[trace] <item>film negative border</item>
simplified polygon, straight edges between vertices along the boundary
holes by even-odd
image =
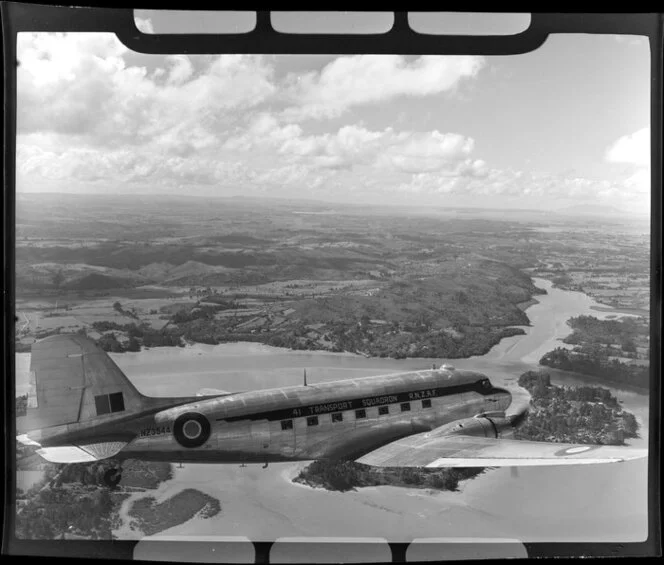
[[[223,53],[265,53],[348,54],[365,53],[432,54],[451,55],[462,54],[509,55],[529,52],[541,46],[552,33],[620,34],[649,36],[651,51],[651,153],[652,157],[651,242],[651,376],[649,490],[649,538],[642,543],[522,543],[529,557],[557,556],[645,556],[661,550],[659,515],[660,399],[661,281],[661,191],[663,14],[589,14],[533,13],[530,28],[512,36],[428,36],[412,31],[408,25],[407,12],[396,12],[393,28],[385,34],[343,36],[335,34],[295,35],[279,33],[271,26],[269,12],[257,11],[257,27],[249,33],[214,35],[146,35],[136,28],[132,9],[49,6],[31,4],[3,3],[2,12],[5,69],[15,69],[5,74],[5,91],[7,112],[5,118],[5,165],[15,161],[16,34],[20,32],[93,31],[115,33],[128,48],[142,53],[185,54]],[[118,540],[110,541],[69,540],[63,541],[19,540],[14,537],[13,504],[5,505],[6,517],[3,535],[3,553],[38,556],[131,559],[137,557],[136,550],[143,542]],[[14,311],[14,275],[5,269],[5,358],[5,413],[7,430],[14,432],[14,393],[14,324],[10,318]],[[12,166],[5,166],[4,203],[6,212],[4,247],[6,265],[14,265],[14,197],[15,175]],[[253,563],[271,563],[277,540],[247,540],[241,544],[252,543],[254,551]],[[392,562],[408,562],[416,543],[388,543]],[[8,472],[5,482],[6,501],[14,500],[15,477]],[[12,441],[5,445],[6,469],[16,468]]]

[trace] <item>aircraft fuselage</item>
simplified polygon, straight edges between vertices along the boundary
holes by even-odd
[[[465,371],[426,370],[384,376],[353,379],[326,383],[238,393],[212,398],[203,398],[199,401],[165,409],[136,421],[140,428],[132,430],[138,435],[117,455],[123,458],[191,462],[217,462],[224,463],[286,461],[328,458],[355,458],[402,437],[434,429],[444,424],[488,412],[504,411],[512,401],[509,391],[494,387],[483,374]]]

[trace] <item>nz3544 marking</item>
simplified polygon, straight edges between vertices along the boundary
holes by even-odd
[[[170,426],[160,426],[162,427],[146,428],[140,431],[140,436],[141,438],[145,437],[149,437],[159,435],[170,434],[171,430]]]

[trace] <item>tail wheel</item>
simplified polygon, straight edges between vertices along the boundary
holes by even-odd
[[[199,413],[190,412],[180,415],[175,421],[173,428],[174,435],[179,444],[184,447],[191,448],[198,447],[204,444],[208,439],[210,435],[210,424],[207,418]]]

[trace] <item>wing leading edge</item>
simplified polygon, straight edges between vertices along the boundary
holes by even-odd
[[[368,465],[383,467],[464,467],[539,466],[609,463],[619,462],[647,457],[648,450],[623,446],[591,445],[539,442],[461,435],[437,436],[428,432],[407,437],[384,446],[358,459],[357,462]]]

